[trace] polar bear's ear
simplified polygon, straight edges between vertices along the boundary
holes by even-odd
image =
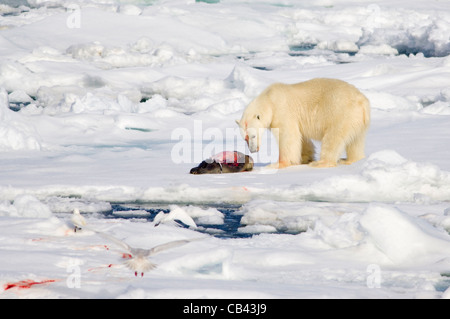
[[[240,126],[240,121],[239,120],[235,120],[238,126]]]

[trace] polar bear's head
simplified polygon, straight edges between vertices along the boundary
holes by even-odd
[[[250,151],[253,153],[259,151],[260,145],[260,132],[263,128],[258,125],[258,121],[254,121],[250,122],[246,120],[242,121],[243,122],[236,120],[238,121],[236,121],[239,126],[241,135],[245,140],[246,141]]]
[[[264,119],[264,115],[260,114],[256,114],[251,116],[248,116],[244,113],[243,117],[239,120],[235,120],[240,129],[240,133],[247,143],[250,152],[254,153],[259,151],[260,145],[261,137],[264,131],[268,126],[268,125]]]
[[[247,143],[250,151],[253,153],[259,151],[260,145],[261,137],[265,129],[270,127],[272,122],[273,106],[266,92],[264,92],[252,101],[245,110],[240,120],[236,121],[239,126],[241,135]]]

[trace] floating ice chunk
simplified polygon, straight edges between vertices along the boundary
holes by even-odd
[[[359,221],[360,215],[357,213],[345,213],[337,217],[333,223],[327,223],[325,218],[323,222],[320,215],[316,216],[319,218],[316,222],[312,231],[316,237],[321,239],[326,244],[334,248],[345,248],[359,245],[364,239],[364,234],[360,228]],[[335,208],[337,212],[340,208]]]
[[[424,197],[433,200],[448,200],[450,197],[450,172],[441,170],[438,166],[428,163],[418,163],[406,159],[394,151],[389,150],[385,150],[373,154],[362,162],[362,170],[359,174],[335,176],[317,182],[306,188],[299,188],[297,192],[303,192],[307,198],[311,197],[326,201],[347,201],[368,202],[375,201],[390,202],[401,201],[410,202],[423,201]]]
[[[450,172],[442,171],[437,166],[427,163],[418,163],[407,160],[402,157],[394,151],[388,151],[379,152],[372,154],[364,164],[365,169],[362,173],[366,183],[370,184],[373,192],[380,194],[386,194],[384,200],[389,200],[389,196],[392,196],[391,200],[413,201],[418,198],[425,196],[437,200],[445,200],[449,198],[450,194]]]
[[[212,207],[204,209],[199,207],[193,206],[189,206],[184,208],[191,218],[192,217],[198,224],[207,225],[220,225],[224,223],[224,217],[223,213],[222,213],[215,208]]]
[[[299,205],[298,203],[280,202],[265,200],[255,200],[247,203],[242,207],[240,211],[243,215],[240,223],[247,226],[239,231],[244,232],[258,232],[259,229],[265,232],[271,232],[282,231],[295,233],[305,231],[314,226],[316,221],[320,219],[327,224],[333,223],[336,218],[336,212],[326,207],[313,206],[306,204]]]
[[[360,48],[359,53],[362,54],[384,55],[398,55],[398,50],[392,47],[387,44],[383,44],[379,45],[365,45]]]
[[[33,99],[26,93],[22,90],[16,90],[9,94],[9,102],[16,103],[29,103],[33,102]]]
[[[238,228],[238,232],[241,233],[253,234],[268,233],[273,233],[277,232],[277,229],[274,227],[270,225],[258,225],[254,224],[256,225],[250,225]]]
[[[317,46],[318,49],[329,50],[336,52],[353,53],[354,53],[358,52],[359,48],[358,47],[354,42],[350,41],[341,40],[339,41],[328,41],[320,42]]]
[[[361,218],[360,222],[363,228],[366,230],[369,237],[379,249],[391,260],[396,263],[416,265],[422,262],[431,262],[430,258],[437,261],[450,254],[450,237],[447,233],[432,226],[428,223],[424,221],[406,214],[392,207],[376,205],[371,205]]]

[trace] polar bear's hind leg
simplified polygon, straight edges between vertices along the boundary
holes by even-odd
[[[333,167],[337,166],[337,162],[345,147],[345,138],[343,137],[339,128],[334,128],[328,131],[323,137],[320,155],[320,159],[309,164],[311,165],[309,166],[321,168],[328,167]]]
[[[346,146],[346,148],[347,158],[339,161],[339,164],[349,165],[362,159],[365,157],[364,149],[365,147],[365,132],[360,134]]]

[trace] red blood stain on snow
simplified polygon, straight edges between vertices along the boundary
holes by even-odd
[[[107,245],[93,245],[89,246],[89,248],[94,249],[101,249],[110,250],[109,246]]]
[[[87,269],[87,271],[92,272],[97,272],[103,270],[107,268],[112,268],[118,266],[114,264],[109,264],[107,265],[96,267],[91,268]]]
[[[23,280],[18,282],[10,283],[5,284],[3,288],[4,288],[4,291],[14,288],[23,289],[28,289],[35,285],[38,285],[52,283],[58,281],[56,280],[51,280],[35,281],[30,279],[28,280]]]

